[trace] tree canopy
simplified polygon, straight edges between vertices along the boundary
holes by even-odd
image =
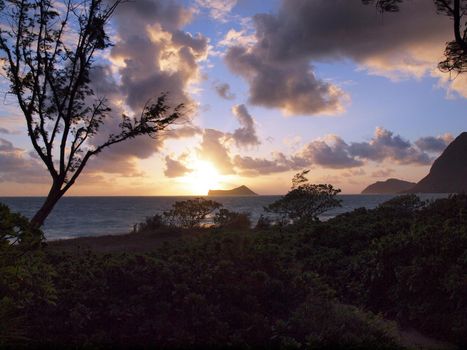
[[[142,107],[139,116],[122,115],[117,131],[107,136],[101,128],[105,120],[111,117],[110,103],[105,96],[98,96],[94,91],[90,76],[98,53],[110,47],[112,43],[107,32],[107,26],[115,10],[124,1],[82,0],[0,0],[0,58],[10,88],[25,119],[29,137],[36,153],[48,170],[52,183],[47,200],[32,220],[35,226],[40,227],[57,202],[75,182],[91,158],[112,145],[143,135],[155,136],[181,116],[183,105],[170,109],[166,93]],[[94,137],[102,133],[107,138],[99,143]]]

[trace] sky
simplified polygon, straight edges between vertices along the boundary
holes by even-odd
[[[358,0],[137,0],[119,5],[108,30],[115,46],[99,54],[93,70],[92,81],[94,92],[109,99],[114,117],[105,122],[100,134],[91,141],[96,145],[117,127],[120,113],[138,115],[147,100],[168,91],[170,104],[184,103],[186,107],[184,120],[155,139],[143,136],[104,151],[91,161],[68,195],[205,195],[209,189],[226,189],[246,185],[259,194],[283,194],[289,189],[292,176],[303,169],[310,169],[309,180],[314,183],[330,183],[348,193],[359,193],[372,182],[395,178],[416,182],[427,174],[431,165],[449,143],[467,127],[467,75],[457,76],[441,73],[436,66],[443,58],[444,44],[452,38],[452,24],[449,18],[438,14],[431,0],[415,0],[404,3],[398,13],[381,14],[371,5],[365,6]],[[46,171],[32,150],[22,116],[3,81],[0,89],[5,97],[0,105],[0,196],[46,195],[51,183]]]

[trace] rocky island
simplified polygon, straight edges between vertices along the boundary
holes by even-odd
[[[256,196],[257,194],[247,187],[243,185],[242,186],[229,190],[209,190],[208,195],[209,196]]]

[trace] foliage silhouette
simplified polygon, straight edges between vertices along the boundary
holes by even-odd
[[[172,205],[172,209],[163,213],[165,222],[170,226],[185,228],[190,229],[195,227],[199,227],[202,222],[209,214],[222,207],[222,204],[214,201],[205,199],[201,197],[184,201],[177,201]]]
[[[215,215],[213,220],[215,225],[220,228],[227,229],[240,229],[247,230],[251,228],[251,221],[248,213],[240,213],[236,212],[223,208],[221,208]]]
[[[464,348],[467,343],[467,302],[465,295],[467,288],[467,195],[456,195],[423,204],[417,197],[410,195],[396,198],[371,210],[361,208],[326,221],[291,224],[280,229],[248,230],[206,230],[196,235],[187,235],[184,239],[167,242],[154,251],[150,250],[143,254],[96,254],[88,252],[65,253],[55,250],[46,250],[43,258],[34,257],[34,263],[21,262],[20,284],[12,264],[0,264],[0,291],[9,298],[0,300],[0,324],[8,326],[10,321],[19,324],[23,344],[48,346],[56,344],[97,346],[112,345],[116,346],[201,347],[211,346],[297,348],[339,348],[400,349],[393,325],[370,312],[395,320],[403,327],[414,328],[431,336],[447,340]],[[17,344],[21,339],[1,339],[4,345]]]
[[[54,302],[56,296],[54,286],[52,282],[53,268],[45,262],[45,257],[41,249],[43,234],[36,228],[31,226],[28,220],[22,215],[15,213],[11,213],[7,206],[0,204],[0,347],[16,345],[32,340],[27,335],[27,327],[25,323],[31,304],[37,307]]]
[[[25,119],[29,137],[35,151],[46,167],[53,181],[46,200],[31,221],[34,226],[40,227],[58,201],[75,182],[91,158],[112,145],[143,135],[155,137],[157,133],[172,124],[182,116],[182,105],[170,109],[167,103],[167,93],[143,106],[139,117],[122,116],[118,131],[99,144],[93,144],[92,139],[101,132],[100,128],[111,111],[105,97],[98,97],[93,90],[90,80],[91,70],[98,52],[107,49],[111,44],[106,27],[114,11],[124,0],[107,1],[101,0],[63,0],[59,1],[45,0],[0,0],[0,56],[10,87],[10,93],[14,95]]]
[[[341,200],[336,197],[341,189],[335,189],[332,185],[326,184],[310,184],[305,176],[310,170],[306,170],[296,174],[292,180],[292,189],[284,196],[275,202],[266,207],[265,211],[280,215],[282,223],[289,221],[318,221],[318,216],[330,209],[340,206]]]

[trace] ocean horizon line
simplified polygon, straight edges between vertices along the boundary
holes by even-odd
[[[209,195],[197,194],[189,195],[191,194],[181,195],[66,195],[62,198],[160,198],[183,197],[189,198],[198,197],[210,197],[214,198],[219,197],[269,197],[285,196],[285,193],[281,194],[268,194],[246,195]],[[361,193],[341,193],[337,195],[339,196],[397,196],[407,194],[405,193],[369,193],[365,194]],[[9,195],[1,195],[0,193],[0,198],[46,198],[46,195],[15,196]],[[418,195],[448,195],[451,193],[412,193]]]

